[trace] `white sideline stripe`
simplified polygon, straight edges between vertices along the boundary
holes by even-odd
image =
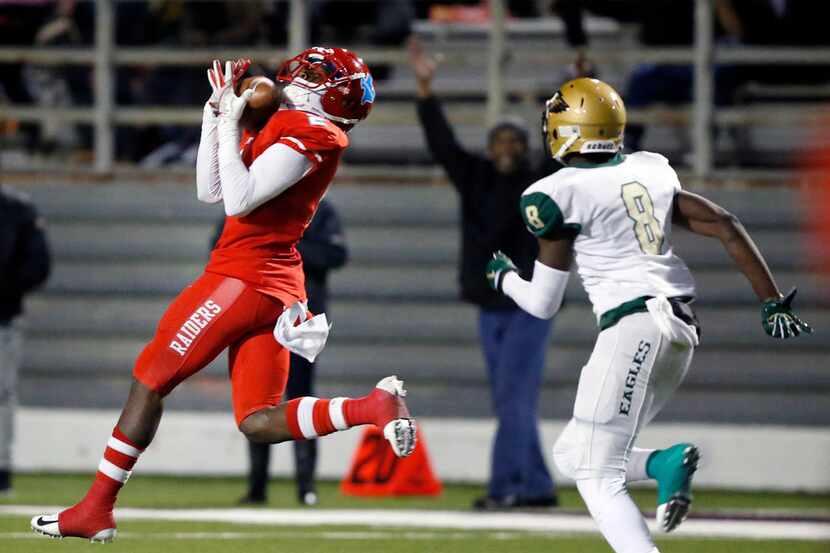
[[[313,423],[313,410],[318,399],[313,397],[303,397],[300,401],[297,411],[298,425],[303,436],[308,439],[317,437],[318,435]]]
[[[342,397],[331,398],[329,405],[329,415],[333,425],[338,431],[347,430],[349,427],[345,419],[343,411],[343,403],[346,398]]]
[[[153,509],[123,508],[116,510],[116,518],[132,520],[158,520],[192,522],[221,522],[225,523],[294,526],[316,526],[320,525],[447,529],[487,531],[518,531],[563,534],[597,534],[595,522],[587,515],[513,513],[477,513],[453,511],[393,510],[325,510],[197,509]],[[687,521],[674,533],[659,536],[683,538],[701,537],[716,538],[810,540],[830,540],[830,523],[692,519]],[[62,507],[7,505],[0,507],[0,515],[22,515],[33,516],[39,513],[60,511]],[[650,529],[655,533],[656,525],[649,520]]]
[[[129,478],[131,473],[117,466],[106,459],[102,458],[97,469],[112,479],[125,484]]]
[[[137,459],[140,455],[141,451],[134,447],[118,439],[114,436],[111,436],[106,446],[123,454]]]

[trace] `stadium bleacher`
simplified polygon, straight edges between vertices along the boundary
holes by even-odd
[[[196,202],[190,187],[130,183],[110,186],[37,186],[29,191],[48,219],[56,257],[55,272],[46,289],[30,300],[28,344],[20,392],[24,406],[117,408],[128,385],[132,364],[171,297],[197,276],[208,253],[208,241],[219,213]],[[488,384],[477,344],[474,311],[456,300],[457,215],[456,196],[448,186],[335,186],[330,196],[343,212],[352,262],[333,276],[331,317],[335,324],[329,347],[320,360],[319,393],[357,393],[392,370],[407,379],[413,410],[433,416],[490,417]],[[696,272],[700,294],[698,309],[703,327],[703,341],[685,385],[660,416],[661,421],[827,425],[830,421],[830,374],[825,370],[830,344],[818,334],[782,345],[757,331],[759,312],[751,290],[716,243],[679,232],[674,238],[677,250]],[[740,215],[775,269],[782,288],[798,284],[805,318],[818,328],[830,328],[830,304],[819,279],[810,272],[799,219],[797,190],[774,189],[753,191],[711,190],[706,193]],[[572,276],[565,309],[559,316],[553,334],[540,410],[544,418],[568,418],[579,370],[590,352],[597,331],[592,313],[576,276]],[[169,407],[202,410],[226,409],[230,401],[223,355],[192,382],[185,383],[172,396]]]

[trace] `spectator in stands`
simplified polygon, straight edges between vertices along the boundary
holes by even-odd
[[[92,2],[79,2],[75,0],[0,0],[0,46],[75,47],[91,44],[94,33]],[[14,63],[0,65],[0,85],[7,100],[13,103],[32,104],[53,108],[68,107],[76,100],[76,86],[88,91],[89,87],[84,78],[91,74],[91,69],[83,66],[60,66]],[[40,124],[26,123],[20,126],[24,149],[29,152],[50,153],[60,146],[74,146],[79,137],[83,146],[91,143],[91,133],[87,132],[78,137],[73,127],[58,119],[45,119]],[[85,95],[91,99],[91,91]]]
[[[583,27],[582,20],[585,11],[627,22],[640,23],[639,38],[642,45],[658,47],[670,47],[691,46],[694,41],[694,0],[556,0],[554,7],[566,26],[566,36],[569,43],[580,49],[588,45],[588,38]],[[645,108],[658,103],[673,105],[687,104],[691,101],[693,85],[693,68],[687,64],[642,64],[637,66],[631,74],[625,94],[626,106],[630,109]],[[715,77],[715,101],[717,105],[728,105],[734,101],[735,85],[732,73],[717,67]],[[640,150],[645,130],[643,125],[629,123],[626,129],[625,146],[633,151]],[[728,0],[715,0],[717,23],[728,17],[731,10]],[[729,26],[721,24],[722,28],[729,32]]]
[[[347,2],[340,0],[312,0],[308,2],[310,38],[312,44],[346,46],[357,43],[386,47],[402,45],[410,34],[416,11],[414,0],[351,0]],[[264,33],[271,44],[286,44],[288,40],[290,12],[289,3],[272,0],[265,3],[264,24]],[[372,76],[377,82],[389,78],[392,71],[392,65],[380,63],[372,63]]]
[[[361,25],[371,25],[367,38],[371,44],[382,46],[401,45],[410,34],[415,12],[412,0],[360,0],[346,3],[338,0],[322,0],[312,3],[312,42],[316,42],[321,36],[323,27],[329,27],[335,32],[331,38],[336,44],[352,43],[356,37]]]
[[[149,44],[169,47],[202,48],[208,46],[251,46],[259,43],[262,36],[262,20],[264,13],[262,0],[213,1],[209,0],[191,1],[164,0],[150,3],[144,10],[132,1],[123,6],[117,5],[116,20],[120,28],[129,28],[129,18],[135,17],[144,22],[145,35],[136,35],[135,31],[127,31],[126,40],[134,42],[143,38]],[[205,72],[201,67],[160,66],[138,71],[131,69],[128,83],[120,83],[118,94],[129,98],[130,102],[142,105],[188,106],[205,96]],[[153,168],[170,163],[187,163],[185,156],[199,140],[199,126],[184,127],[176,125],[151,125],[140,130],[134,129],[132,134],[139,134],[139,140],[130,140],[129,134],[119,141],[120,153],[142,163],[144,167]]]
[[[487,0],[419,0],[416,4],[416,16],[420,19],[429,19],[432,6],[479,6],[486,5]],[[506,0],[506,6],[510,16],[520,18],[530,18],[539,17],[539,5],[541,3],[536,0]]]
[[[0,0],[0,46],[30,46],[34,44],[37,32],[48,19],[54,10],[54,0]],[[24,63],[14,62],[0,64],[0,86],[2,90],[0,97],[11,103],[20,104],[33,104],[33,97],[24,77]],[[39,126],[27,123],[20,126],[25,148],[30,152],[37,148],[39,141]]]
[[[324,198],[298,247],[303,260],[309,311],[316,314],[323,313],[327,311],[328,289],[327,283],[329,271],[345,266],[348,255],[340,216],[332,204]],[[312,505],[318,503],[314,479],[317,455],[317,440],[294,441],[295,471],[298,499],[301,504]],[[270,444],[249,442],[250,465],[248,493],[240,500],[240,504],[264,504],[267,500],[268,466],[270,459]],[[285,400],[312,395],[315,364],[292,353]],[[223,219],[214,238],[214,244],[222,233]]]
[[[501,250],[511,257],[525,275],[530,275],[537,253],[537,245],[525,228],[518,207],[521,193],[541,175],[530,167],[528,159],[528,137],[522,125],[509,121],[500,122],[489,131],[487,156],[471,154],[458,143],[437,99],[433,94],[432,85],[436,63],[424,54],[419,43],[413,39],[410,45],[412,65],[417,79],[417,112],[430,150],[435,160],[443,166],[460,197],[462,238],[460,264],[461,299],[479,306],[479,327],[481,344],[488,371],[494,410],[498,419],[498,428],[493,445],[491,474],[487,495],[477,500],[473,507],[484,510],[536,506],[555,506],[557,502],[553,482],[541,451],[538,432],[538,399],[541,387],[551,322],[530,316],[504,296],[493,292],[485,278],[485,268],[494,251]]]
[[[830,44],[830,35],[827,31],[827,22],[830,17],[830,5],[826,2],[808,2],[793,0],[720,0],[716,5],[719,17],[735,42],[746,45],[771,46],[791,46],[800,47],[823,46]],[[737,80],[742,84],[751,81],[774,84],[815,84],[830,82],[830,64],[804,64],[792,65],[780,64],[739,66]]]
[[[45,282],[50,272],[50,256],[42,221],[34,208],[25,198],[0,187],[0,496],[10,493],[12,470],[12,447],[17,380],[22,357],[22,333],[20,323],[24,296]]]

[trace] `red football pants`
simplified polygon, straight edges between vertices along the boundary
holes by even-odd
[[[289,353],[275,339],[272,333],[275,323],[283,311],[282,302],[258,292],[241,280],[212,273],[204,273],[172,302],[158,324],[155,336],[138,357],[133,375],[140,382],[165,397],[180,383],[206,366],[225,349],[229,347],[229,365],[234,413],[237,424],[253,413],[265,407],[279,405],[285,388],[289,369]]]

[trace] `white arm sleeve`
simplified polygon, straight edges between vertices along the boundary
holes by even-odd
[[[561,306],[570,273],[552,268],[536,260],[534,267],[534,272],[531,281],[524,280],[514,270],[505,275],[502,285],[503,292],[514,300],[518,306],[533,316],[543,319],[550,319],[556,314]]]
[[[219,174],[225,211],[228,216],[245,216],[261,205],[285,191],[307,174],[312,168],[312,163],[307,157],[288,146],[277,143],[266,149],[252,164],[249,171],[241,160],[238,147],[238,130],[233,137],[224,129],[220,129],[219,152]]]
[[[222,199],[222,194],[219,177],[218,140],[217,119],[210,106],[206,104],[204,110],[200,141],[197,154],[196,171],[197,197],[199,201],[207,203],[216,203]]]

